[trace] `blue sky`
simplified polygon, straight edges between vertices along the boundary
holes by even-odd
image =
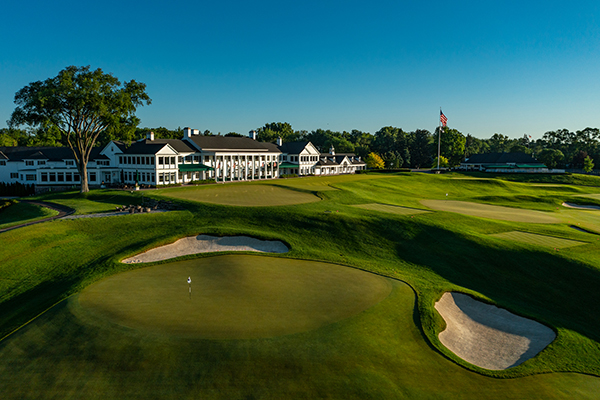
[[[440,106],[448,117],[448,126],[484,139],[498,132],[515,138],[526,134],[539,138],[548,130],[600,127],[597,116],[600,111],[600,1],[548,1],[543,4],[532,1],[311,1],[296,2],[276,1],[113,1],[95,2],[55,0],[47,1],[10,2],[2,7],[4,16],[0,31],[0,127],[4,127],[14,108],[14,93],[31,82],[52,77],[67,65],[88,65],[112,73],[123,81],[134,79],[145,83],[153,104],[137,110],[142,126],[175,128],[187,126],[205,131],[246,133],[271,121],[290,122],[295,129],[363,130],[373,133],[385,125],[397,126],[407,131],[419,128],[433,131],[438,124]]]

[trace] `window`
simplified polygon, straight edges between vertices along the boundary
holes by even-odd
[[[64,173],[62,172],[58,172],[57,175],[57,181],[60,182],[64,182]]]
[[[153,172],[151,175],[151,180],[154,184],[155,180],[155,175]]]
[[[78,182],[80,181],[80,177],[79,173],[75,173],[74,172],[73,177],[74,182]]]
[[[98,160],[97,159],[96,164],[100,166],[100,165],[109,166],[109,161],[107,160]]]
[[[163,183],[163,173],[161,173],[158,175],[159,181],[159,183]]]
[[[179,156],[178,159],[178,163],[181,164],[183,163],[183,157]]]
[[[42,172],[41,175],[41,182],[47,182],[48,180],[48,173],[44,172]]]
[[[171,173],[171,182],[175,183],[176,181],[175,177],[175,173],[173,173],[175,172]]]
[[[123,157],[121,156],[119,156],[119,164],[122,164],[123,162]]]
[[[136,158],[136,162],[137,160],[136,164],[139,164],[137,165],[141,164],[141,161],[139,156],[137,157]]]
[[[37,165],[45,165],[46,163],[46,161],[44,160],[39,160],[37,163]]]
[[[172,157],[171,158],[171,165],[175,165],[176,164],[175,160],[175,156],[174,156]]]
[[[26,181],[35,181],[36,179],[36,175],[34,174],[27,174],[26,177]]]
[[[49,181],[52,182],[56,182],[56,173],[52,172],[50,173],[49,174]]]
[[[164,165],[163,158],[164,157],[158,157],[158,164],[160,165]]]
[[[129,156],[127,158],[127,164],[131,164],[132,162],[132,158],[133,157]]]
[[[6,161],[4,160],[0,160],[0,166],[6,166]]]
[[[66,173],[65,174],[65,180],[68,182],[72,182],[72,173],[68,172]]]
[[[146,157],[141,157],[141,164],[144,165],[146,164]]]
[[[32,166],[34,165],[34,161],[32,160],[26,160],[25,163],[26,166]]]
[[[74,161],[72,160],[65,160],[65,165],[69,166],[73,166],[74,165]]]
[[[150,164],[153,165],[155,164],[155,158],[153,157],[151,157],[150,160],[151,161]]]

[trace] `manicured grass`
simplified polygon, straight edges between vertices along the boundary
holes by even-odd
[[[153,195],[159,195],[168,196],[179,199],[234,206],[278,206],[316,202],[320,200],[319,197],[307,192],[292,190],[277,186],[266,184],[244,183],[231,183],[223,185],[217,185],[190,187],[184,187],[161,189],[153,192]]]
[[[538,211],[513,208],[483,204],[462,201],[440,200],[422,200],[421,203],[425,206],[435,210],[445,211],[468,215],[477,217],[494,219],[517,222],[538,223],[557,223],[561,221],[550,214]]]
[[[16,203],[0,210],[0,229],[12,226],[26,223],[58,215],[58,211],[35,205],[21,202]]]
[[[425,213],[430,212],[426,210],[417,209],[413,208],[396,206],[384,204],[372,203],[367,204],[363,204],[355,205],[353,206],[362,209],[383,212],[401,215],[411,215]]]
[[[543,246],[556,249],[561,249],[576,246],[587,244],[588,242],[567,239],[544,235],[535,234],[518,231],[510,231],[512,232],[507,232],[489,235],[491,236],[502,239],[510,240],[530,244],[534,246]]]
[[[142,204],[144,192],[102,189],[93,191],[83,194],[75,191],[63,192],[52,192],[32,198],[55,203],[69,207],[75,210],[75,214],[88,214],[114,211],[116,207],[127,205],[137,205]]]
[[[100,317],[128,327],[190,338],[241,339],[278,336],[315,329],[359,313],[387,297],[392,287],[387,279],[358,270],[331,264],[300,260],[282,259],[253,256],[231,255],[178,262],[149,267],[114,275],[90,286],[79,295],[79,302],[83,308]],[[188,285],[187,277],[192,277],[192,284]]]
[[[91,322],[75,297],[56,306],[5,343],[0,344],[0,384],[5,399],[38,397],[42,393],[49,397],[98,399],[197,398],[229,399],[258,398],[270,399],[299,398],[363,399],[368,398],[484,398],[488,399],[529,398],[559,399],[568,398],[594,399],[600,389],[600,379],[588,375],[556,373],[512,379],[495,379],[466,370],[432,350],[424,339],[414,320],[415,294],[407,285],[394,281],[391,295],[363,313],[311,331],[262,339],[246,340],[193,340],[129,329],[95,319]]]
[[[593,398],[597,396],[600,371],[600,243],[595,236],[569,227],[600,224],[600,219],[588,221],[589,212],[563,208],[561,202],[578,194],[600,194],[599,186],[537,186],[500,179],[452,179],[463,175],[397,174],[359,180],[341,177],[331,185],[337,189],[319,192],[324,201],[277,207],[235,207],[178,199],[188,210],[159,214],[52,222],[0,234],[0,330],[6,335],[60,300],[101,279],[140,266],[118,263],[121,259],[179,238],[199,234],[244,235],[285,241],[291,252],[269,257],[314,260],[351,266],[406,281],[417,293],[416,307],[413,291],[400,284],[388,298],[360,314],[311,331],[265,339],[239,340],[206,340],[176,339],[107,323],[103,325],[74,316],[62,303],[0,343],[0,386],[13,396],[73,398],[191,397],[192,393],[205,398],[369,398]],[[461,291],[548,325],[558,333],[557,339],[537,357],[507,371],[491,372],[467,364],[445,349],[436,337],[445,325],[432,306],[444,291]],[[419,208],[421,199],[444,200],[447,192],[453,200],[548,212],[561,223],[543,224],[497,220],[438,211],[410,216],[379,212],[368,212],[352,205],[374,203]],[[592,242],[586,245],[555,250],[492,238],[489,234],[514,231]],[[107,200],[113,193],[98,191],[98,200]],[[278,185],[281,181],[253,183],[267,187]]]

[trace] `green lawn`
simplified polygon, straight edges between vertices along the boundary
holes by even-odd
[[[278,206],[317,202],[320,198],[311,193],[304,191],[294,190],[270,184],[237,182],[220,185],[208,185],[180,187],[159,189],[152,194],[157,195],[169,196],[178,199],[234,206]]]
[[[0,229],[7,228],[11,226],[22,224],[58,215],[57,211],[31,204],[20,202],[17,203],[0,210]]]
[[[567,209],[560,204],[577,196],[600,194],[600,179],[556,178],[536,177],[536,185],[503,179],[482,179],[478,176],[413,174],[379,175],[337,177],[328,186],[338,190],[316,190],[323,201],[281,206],[235,207],[194,200],[178,199],[187,210],[167,213],[45,223],[0,234],[0,329],[3,337],[32,319],[31,323],[0,341],[0,386],[13,397],[84,398],[294,398],[596,398],[600,387],[600,243],[598,236],[573,229],[572,225],[599,232],[600,220],[587,211]],[[216,340],[180,338],[85,317],[77,302],[79,291],[116,273],[138,269],[140,265],[122,264],[118,260],[177,239],[198,234],[245,235],[287,243],[290,253],[266,256],[268,260],[299,259],[333,263],[376,273],[396,280],[389,297],[363,312],[313,330],[268,338]],[[469,365],[444,348],[436,337],[445,324],[432,305],[446,290],[467,293],[554,328],[558,338],[538,356],[507,371],[488,371]],[[556,219],[557,223],[497,220],[441,211],[410,215],[361,209],[355,205],[378,203],[393,206],[421,208],[420,200],[446,200],[446,193],[455,201],[540,211]],[[495,238],[490,235],[512,231],[589,243],[556,250],[547,246]],[[72,195],[78,204],[99,203],[96,208],[109,203],[116,192],[96,191],[83,201]],[[263,192],[292,179],[220,186],[221,190],[239,191],[238,186],[264,186]],[[146,197],[174,196],[186,187],[145,193]],[[214,256],[185,256],[185,260],[215,261]],[[69,300],[48,308],[71,295]]]

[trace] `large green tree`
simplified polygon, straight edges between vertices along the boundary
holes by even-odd
[[[464,158],[466,139],[464,135],[458,130],[447,127],[443,127],[442,130],[440,148],[441,155],[447,158],[449,162],[449,166],[453,167],[461,163]],[[433,144],[435,148],[435,153],[437,156],[437,147],[438,143],[439,127],[436,130]]]
[[[129,129],[140,121],[135,116],[136,107],[150,104],[151,100],[145,91],[146,85],[133,80],[122,83],[110,73],[104,73],[101,69],[91,70],[89,66],[78,67],[70,66],[58,73],[56,77],[31,83],[17,92],[14,101],[17,106],[9,121],[11,127],[25,124],[34,127],[54,127],[59,130],[63,138],[72,150],[81,179],[81,192],[88,192],[87,165],[91,151],[100,135],[106,131],[114,131],[120,128]]]

